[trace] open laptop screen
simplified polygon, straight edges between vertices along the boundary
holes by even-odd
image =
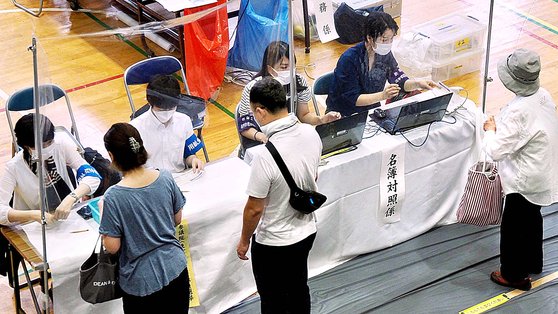
[[[443,118],[451,98],[453,94],[447,94],[419,102],[409,104],[401,107],[397,121],[395,125],[395,131],[402,131],[406,130],[441,120]]]
[[[324,124],[316,126],[316,130],[320,136],[323,146],[322,155],[351,146],[359,144],[362,140],[368,112],[364,111],[359,113]]]
[[[386,118],[377,118],[374,114],[369,115],[373,121],[390,134],[394,134],[398,132],[404,131],[440,120],[444,117],[445,112],[453,94],[450,89],[441,83],[438,83],[442,86],[436,92],[433,90],[407,98],[403,104],[392,108],[388,108],[384,110]],[[442,91],[443,94],[439,95],[438,91]]]

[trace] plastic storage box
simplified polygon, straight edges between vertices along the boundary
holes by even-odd
[[[432,62],[432,80],[437,81],[444,81],[459,76],[479,70],[481,67],[481,62],[484,55],[484,49],[480,48],[457,56],[453,58],[438,62]]]
[[[472,17],[458,14],[454,14],[442,17],[414,27],[412,31],[416,34],[429,38],[431,40],[431,44],[427,51],[426,58],[436,62],[442,62],[450,58],[473,51],[484,48],[484,39],[487,27],[476,19]]]

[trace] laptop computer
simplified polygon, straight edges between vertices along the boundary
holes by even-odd
[[[402,106],[391,108],[384,110],[385,118],[380,118],[373,114],[369,114],[372,120],[387,132],[393,135],[397,133],[442,120],[453,94],[449,88],[442,86],[446,89],[442,95],[435,96],[430,98],[413,101]]]
[[[321,137],[323,147],[322,154],[323,155],[351,146],[359,144],[362,140],[368,114],[367,110],[350,116],[344,117],[338,120],[316,126],[316,130]]]

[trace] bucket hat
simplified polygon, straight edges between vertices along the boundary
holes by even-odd
[[[540,59],[539,55],[533,51],[521,48],[514,51],[513,53],[499,61],[498,66],[498,75],[504,86],[519,96],[529,96],[537,92],[539,88]]]

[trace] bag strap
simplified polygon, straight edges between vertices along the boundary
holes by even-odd
[[[103,242],[101,241],[100,247],[98,255],[98,261],[106,261],[108,258],[109,254],[105,253]],[[95,252],[97,248],[97,246],[102,235],[100,233],[95,244],[92,254],[95,254]]]
[[[273,144],[268,140],[266,144],[265,145],[271,154],[279,168],[288,185],[291,190],[295,190],[299,189],[294,180],[287,167],[282,158],[278,152]]]
[[[99,234],[99,235],[94,246],[92,254],[94,254],[96,250],[97,246],[99,242],[99,239],[101,239],[101,234]],[[102,241],[101,243],[101,252],[102,250]]]

